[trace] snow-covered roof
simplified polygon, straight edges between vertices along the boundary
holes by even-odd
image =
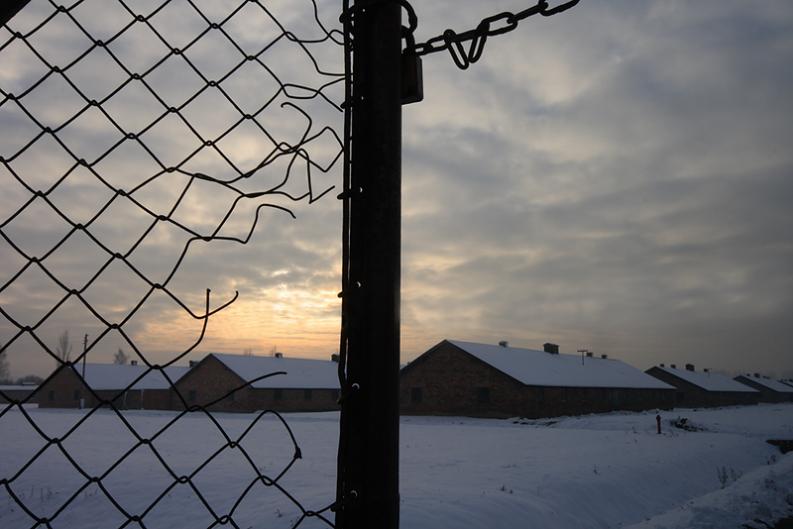
[[[789,386],[783,382],[775,380],[771,378],[761,376],[757,376],[754,374],[744,374],[743,377],[755,383],[777,392],[786,393],[793,393],[793,387]]]
[[[714,372],[696,371],[692,371],[665,366],[658,368],[683,380],[708,391],[748,392],[750,393],[757,392],[757,390],[734,380],[728,376]]]
[[[315,389],[339,389],[338,370],[338,364],[332,361],[298,358],[289,358],[270,356],[240,355],[210,353],[217,359],[247,382],[268,374],[281,371],[287,375],[278,375],[255,381],[250,385],[254,388]]]
[[[84,380],[88,386],[95,390],[114,390],[125,389],[139,377],[145,373],[143,377],[133,385],[131,389],[139,390],[162,389],[167,389],[171,387],[168,381],[159,370],[150,370],[146,365],[85,363],[85,369]],[[165,367],[165,372],[174,383],[184,375],[190,368],[182,366]],[[77,364],[72,367],[78,375],[83,376],[83,364]]]
[[[554,354],[529,349],[449,340],[450,343],[526,385],[541,386],[580,387],[636,388],[651,389],[673,389],[672,387],[619,360],[593,357],[585,357],[583,361],[580,355]]]

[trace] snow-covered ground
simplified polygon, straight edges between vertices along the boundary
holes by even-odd
[[[630,527],[630,529],[690,529],[766,527],[768,523],[785,517],[790,518],[793,507],[793,453],[789,455],[775,465],[759,467],[740,477],[732,485],[697,498],[667,512]]]
[[[403,417],[401,432],[401,526],[405,528],[493,528],[536,527],[561,529],[631,527],[638,529],[713,527],[728,529],[753,518],[772,520],[793,510],[793,453],[785,456],[764,441],[770,438],[793,439],[793,403],[707,410],[677,410],[663,413],[663,435],[655,433],[655,413],[619,413],[534,421],[512,421],[464,418]],[[53,518],[52,528],[92,529],[119,527],[125,519],[95,483],[89,485],[60,513],[57,509],[86,482],[54,445],[49,448],[10,485],[37,516]],[[209,526],[215,521],[189,484],[176,484],[150,512],[145,509],[174,482],[149,446],[140,446],[100,483],[130,515],[144,513],[145,528],[196,528]],[[233,519],[240,528],[291,527],[302,512],[279,489],[256,483],[235,508],[235,502],[256,475],[239,450],[228,448],[193,476],[192,482],[219,517],[233,510]],[[308,509],[321,510],[334,498],[337,413],[286,415],[303,455],[278,483]],[[89,475],[101,475],[137,442],[114,413],[99,411],[62,442],[64,448]],[[203,415],[185,416],[151,444],[177,476],[191,474],[225,442],[217,427]],[[262,473],[273,478],[291,461],[293,449],[288,433],[273,416],[264,416],[240,442]],[[0,480],[11,478],[45,443],[17,410],[0,417]],[[77,410],[31,409],[29,414],[47,435],[62,437],[84,414]],[[0,488],[0,528],[32,527],[35,522]],[[175,415],[169,412],[128,412],[125,416],[142,437],[149,437]],[[243,434],[254,415],[217,414],[218,421],[233,440]],[[671,428],[668,422],[681,415],[703,430],[692,432]],[[308,519],[299,527],[324,527],[320,520]]]
[[[689,500],[721,488],[720,474],[726,472],[726,486],[736,477],[758,467],[775,468],[774,462],[783,460],[777,449],[765,444],[767,438],[793,438],[793,406],[788,404],[700,411],[682,410],[664,414],[663,435],[656,435],[654,413],[593,415],[550,421],[530,421],[526,426],[503,421],[461,419],[403,418],[402,515],[403,527],[477,527],[610,528],[630,525],[685,504]],[[689,432],[670,428],[668,421],[681,415],[707,431]],[[788,491],[793,484],[793,478],[788,477]],[[783,464],[792,464],[788,456]]]

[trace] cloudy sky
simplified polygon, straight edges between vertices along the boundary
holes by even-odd
[[[644,368],[659,362],[686,363],[732,372],[754,371],[793,376],[793,173],[793,7],[788,1],[583,1],[575,9],[551,18],[529,18],[514,32],[488,40],[480,63],[460,72],[445,53],[424,57],[425,101],[403,108],[403,360],[410,360],[444,337],[538,348],[550,340],[567,352],[586,347]],[[202,313],[205,288],[211,288],[213,308],[240,292],[237,302],[211,318],[203,341],[193,356],[212,351],[269,353],[273,347],[296,356],[326,357],[338,348],[340,209],[334,191],[314,203],[276,195],[241,200],[221,234],[244,238],[259,203],[290,207],[297,218],[265,206],[250,243],[194,243],[168,287],[197,314]],[[70,230],[40,198],[8,221],[31,196],[10,171],[23,176],[33,189],[52,189],[48,196],[75,222],[87,222],[113,195],[91,172],[80,167],[52,188],[74,161],[47,135],[0,169],[2,231],[30,256],[42,256]],[[246,112],[253,112],[278,90],[276,79],[318,88],[333,79],[320,74],[302,49],[284,39],[259,56],[273,74],[256,65],[219,82]],[[122,328],[146,356],[162,363],[188,348],[200,334],[200,323],[158,290]],[[216,143],[233,165],[204,149],[179,167],[227,181],[264,160],[275,144],[247,123]],[[492,13],[526,7],[516,0],[416,2],[419,42],[450,28],[465,30]],[[282,94],[258,119],[273,136],[294,145],[307,130],[317,135],[325,125],[341,130],[341,114],[323,97],[297,101],[313,120],[279,103],[291,99]],[[83,296],[107,321],[121,321],[149,289],[117,259],[84,289]],[[34,325],[66,294],[35,266],[31,267],[0,292],[3,310],[22,325]],[[109,256],[78,231],[43,261],[70,288],[82,288]],[[201,234],[212,230],[238,197],[227,189],[196,181],[171,217]],[[155,281],[164,281],[190,235],[163,221],[127,257]],[[115,200],[89,229],[116,251],[128,252],[153,219],[125,200]],[[132,188],[160,171],[150,156],[128,140],[91,167],[117,188]],[[53,76],[21,100],[41,120],[56,128],[86,105],[68,84]],[[68,329],[75,344],[86,333],[98,337],[105,327],[73,295],[37,327],[36,335],[54,349],[59,334]],[[91,163],[120,135],[103,116],[86,113],[55,134]],[[126,131],[140,131],[164,110],[139,84],[131,83],[102,105]],[[52,63],[64,66],[92,45],[63,13],[30,42]],[[98,48],[68,74],[90,98],[102,99],[128,77]],[[240,116],[212,88],[182,110],[202,138],[217,138]],[[33,338],[0,316],[0,330],[14,375],[47,371],[53,364]],[[0,89],[20,94],[47,71],[18,40],[0,51]],[[180,105],[205,84],[176,56],[144,77],[170,105]],[[163,120],[140,137],[167,166],[181,164],[198,140],[176,120]],[[223,25],[248,53],[257,53],[281,31],[253,4]],[[175,46],[184,47],[207,25],[176,0],[147,19]],[[143,72],[168,52],[140,23],[131,35],[108,46],[134,71]],[[210,78],[220,79],[241,56],[214,32],[184,52]],[[340,184],[335,141],[327,131],[305,146],[316,166],[311,173],[313,195]],[[36,126],[13,101],[0,106],[1,151],[6,160],[37,134]],[[135,189],[140,202],[159,214],[168,212],[190,179],[177,170]],[[287,29],[304,40],[321,37],[309,2],[266,2]],[[71,11],[90,31],[112,36],[132,16],[93,0]],[[239,183],[244,192],[268,190],[283,178],[289,157],[284,156]],[[323,71],[341,72],[341,49],[330,41],[308,47]],[[23,267],[26,261],[3,238],[0,243],[3,285]],[[112,331],[93,346],[89,358],[106,361],[118,347],[132,347]],[[10,24],[15,31],[28,31],[53,8],[37,2]],[[306,163],[301,157],[290,175],[288,190],[295,196],[307,192]],[[239,2],[200,2],[211,20],[222,21]],[[319,0],[321,19],[331,28],[338,11],[337,2]],[[342,100],[339,83],[321,91],[333,103]],[[159,2],[135,2],[139,14],[151,15]]]

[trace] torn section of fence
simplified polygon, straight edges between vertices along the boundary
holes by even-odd
[[[239,298],[234,288],[218,297],[202,284],[223,277],[223,266],[209,268],[177,286],[187,263],[202,261],[210,245],[247,245],[255,234],[296,216],[296,205],[314,203],[333,189],[344,146],[339,133],[343,102],[342,32],[327,24],[316,1],[306,0],[279,7],[258,0],[226,3],[172,0],[142,3],[121,1],[7,2],[3,6],[0,57],[5,69],[0,81],[0,127],[15,131],[0,140],[0,170],[3,174],[0,212],[3,276],[0,280],[0,326],[4,333],[0,356],[39,355],[55,368],[39,387],[25,394],[0,389],[0,429],[11,414],[20,414],[41,439],[41,447],[26,460],[17,462],[0,475],[0,489],[31,527],[55,527],[89,489],[96,489],[122,519],[118,526],[142,526],[173,491],[182,490],[204,507],[204,526],[235,525],[247,497],[278,495],[300,513],[283,521],[284,526],[297,527],[310,518],[332,526],[327,514],[333,498],[313,509],[303,505],[298,492],[283,486],[284,476],[303,457],[296,438],[281,415],[266,409],[250,417],[249,429],[262,426],[264,417],[277,417],[274,427],[286,431],[288,463],[276,471],[254,460],[245,434],[230,434],[214,416],[214,405],[265,378],[280,376],[278,371],[263,373],[209,401],[193,401],[176,386],[178,364],[202,345],[211,318]],[[87,409],[67,431],[54,436],[40,427],[25,405],[47,398],[42,389],[65,372],[83,378],[84,390],[77,396]],[[96,416],[111,412],[123,426],[119,441],[132,441],[131,448],[101,470],[90,470],[69,452],[70,443]],[[219,433],[214,452],[178,472],[158,451],[159,441],[189,417],[199,416],[213,424]],[[148,504],[133,510],[106,485],[137,453],[151,453],[171,479]],[[157,432],[141,432],[127,416],[128,398],[154,377],[182,405]],[[21,487],[26,474],[46,454],[59,454],[82,479],[79,488],[36,502]],[[244,476],[227,476],[244,484],[233,506],[220,508],[201,487],[202,469],[230,453],[240,454],[251,471]],[[85,362],[108,353],[108,344],[120,345],[139,366],[132,377],[110,395],[86,379]],[[141,344],[142,328],[165,319],[173,320],[182,347],[170,354],[154,353],[151,343]],[[59,333],[69,325],[87,330],[78,351]],[[58,474],[46,486],[57,491]]]

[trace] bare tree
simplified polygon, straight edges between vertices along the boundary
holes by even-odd
[[[118,351],[115,353],[114,358],[114,364],[121,365],[126,365],[128,361],[128,355],[121,349],[123,348],[118,348]]]
[[[8,353],[3,351],[0,355],[0,383],[9,383],[11,379],[10,378],[10,371],[7,357]]]
[[[72,349],[72,345],[70,341],[69,336],[68,330],[65,330],[58,338],[58,343],[56,347],[55,353],[57,358],[57,365],[59,366],[63,363],[69,361]]]

